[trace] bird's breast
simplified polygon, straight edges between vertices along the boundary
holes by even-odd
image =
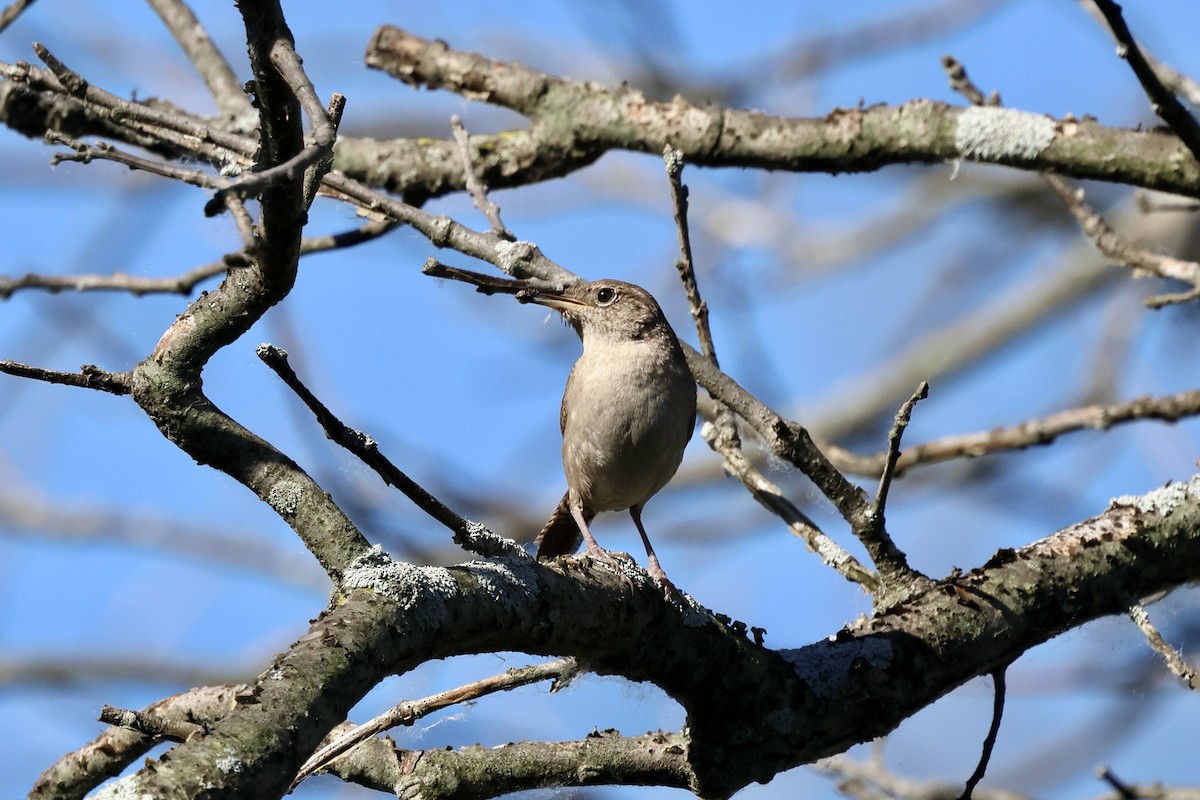
[[[695,385],[680,355],[676,358],[638,341],[596,348],[587,348],[575,365],[568,380],[562,407],[563,460],[568,482],[596,511],[617,510],[643,503],[666,484],[677,470],[695,420]]]

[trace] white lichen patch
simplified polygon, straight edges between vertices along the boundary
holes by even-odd
[[[513,274],[520,265],[528,262],[537,251],[536,245],[529,241],[520,240],[515,242],[503,241],[496,243],[494,247],[497,257],[497,266],[507,274]]]
[[[1127,495],[1110,499],[1109,508],[1124,507],[1131,507],[1142,513],[1150,513],[1162,516],[1167,516],[1183,505],[1200,501],[1200,476],[1193,476],[1190,480],[1165,486],[1143,495]]]
[[[959,113],[955,134],[955,146],[962,157],[989,162],[1005,159],[1031,160],[1040,154],[1053,142],[1055,135],[1055,122],[1046,116],[1018,110],[993,107],[972,106]]]
[[[287,518],[296,515],[303,493],[302,489],[296,484],[290,481],[282,481],[271,487],[266,499],[269,505],[280,514]]]
[[[242,761],[236,758],[230,757],[218,758],[215,764],[216,768],[223,773],[239,773],[243,771],[244,765]]]
[[[492,561],[473,561],[465,566],[478,581],[481,588],[494,603],[510,612],[516,612],[526,607],[526,603],[516,600],[523,594],[527,594],[536,584],[536,575],[530,560],[503,559]]]
[[[344,593],[357,589],[366,589],[396,601],[403,601],[417,595],[438,595],[446,598],[458,590],[458,585],[447,569],[438,567],[421,567],[392,560],[378,544],[353,561],[343,574],[341,586]]]

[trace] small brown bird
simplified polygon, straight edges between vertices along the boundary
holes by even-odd
[[[563,437],[562,455],[568,490],[537,538],[539,560],[574,553],[584,541],[589,556],[616,565],[617,557],[597,544],[587,525],[598,512],[628,509],[643,541],[648,558],[648,572],[669,594],[675,591],[661,567],[641,521],[641,508],[675,475],[695,426],[696,388],[679,341],[654,298],[639,286],[615,280],[575,284],[560,292],[525,289],[517,295],[519,301],[537,303],[559,311],[580,336],[584,347],[568,378],[560,410],[560,424]]]

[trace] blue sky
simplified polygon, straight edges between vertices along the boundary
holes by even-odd
[[[99,532],[64,542],[0,520],[0,665],[96,658],[248,678],[301,632],[326,599],[319,572],[274,513],[228,479],[191,463],[126,399],[0,377],[0,500],[108,523]],[[445,552],[446,535],[329,442],[253,354],[260,340],[285,346],[306,382],[349,423],[369,432],[405,470],[448,498],[502,496],[512,507],[481,507],[480,518],[503,533],[510,508],[550,511],[562,490],[556,406],[578,342],[544,312],[419,275],[430,246],[404,229],[377,243],[304,261],[294,295],[208,366],[205,390],[220,407],[300,461],[392,552]],[[1057,266],[1078,237],[1064,215],[997,217],[993,206],[961,199],[915,238],[815,277],[799,276],[768,247],[721,238],[721,224],[739,204],[779,214],[802,240],[853,232],[912,203],[917,180],[939,198],[1023,179],[1006,171],[934,165],[839,177],[689,169],[701,288],[708,294],[722,366],[763,398],[804,422],[840,387],[858,384],[915,338]],[[443,93],[415,92],[361,63],[374,27],[388,21],[427,37],[574,78],[612,83],[629,78],[630,55],[647,46],[670,76],[704,84],[752,71],[760,59],[925,3],[664,3],[636,13],[603,3],[353,3],[333,14],[310,2],[285,9],[317,91],[346,93],[345,135],[448,134],[451,113],[481,134],[521,124],[519,119]],[[1018,661],[991,777],[996,785],[1063,799],[1100,794],[1090,770],[1103,759],[1129,780],[1195,783],[1196,700],[1167,682],[1114,689],[1146,653],[1131,625],[1112,619],[1070,633]],[[984,90],[999,89],[1007,105],[1049,115],[1090,114],[1111,125],[1155,124],[1144,97],[1107,36],[1074,3],[1003,2],[976,24],[927,42],[750,91],[745,103],[779,116],[822,116],[835,107],[926,98],[955,103],[938,61],[952,52]],[[1019,546],[1102,510],[1112,495],[1143,492],[1195,471],[1196,424],[1083,434],[1068,448],[1029,451],[973,462],[991,473],[964,489],[954,466],[930,468],[897,485],[889,522],[917,567],[935,575],[980,564],[999,546]],[[238,246],[228,218],[203,218],[204,193],[105,164],[49,166],[50,147],[0,133],[0,272],[176,274]],[[964,374],[939,382],[914,418],[909,441],[1015,423],[1075,404],[1111,353],[1119,399],[1194,387],[1192,309],[1142,312],[1137,303],[1152,285],[1125,280]],[[798,646],[831,633],[870,607],[862,594],[823,567],[730,481],[707,490],[680,487],[649,504],[645,521],[669,575],[707,606],[768,630],[770,646]],[[658,296],[684,338],[695,341],[674,276],[675,240],[660,163],[648,156],[614,152],[577,176],[495,196],[511,229],[578,274],[633,279]],[[39,3],[0,38],[0,59],[31,59],[34,40],[106,90],[210,109],[203,87],[144,4]],[[0,304],[0,357],[71,371],[84,362],[124,371],[142,358],[184,305],[183,298],[21,293]],[[612,726],[628,733],[680,726],[683,714],[654,688],[594,677],[552,698],[535,686],[398,732],[402,746],[427,747],[531,738],[572,739]],[[85,680],[0,682],[0,712],[19,735],[0,764],[1,793],[18,794],[56,757],[93,737],[101,704],[138,707],[187,687],[180,681]],[[971,773],[992,705],[988,681],[974,681],[903,725],[885,748],[888,765],[903,775],[961,780]],[[1178,2],[1165,9],[1126,5],[1130,25],[1160,59],[1198,76],[1200,7]],[[357,717],[525,662],[520,654],[432,663],[373,692]],[[233,4],[208,3],[199,15],[243,77],[247,73]],[[833,796],[832,781],[804,767],[740,796]],[[780,468],[771,473],[845,545],[853,547],[812,487]],[[1194,593],[1177,593],[1152,611],[1168,630],[1194,628]],[[330,204],[314,209],[312,232],[335,232],[358,224],[348,209]],[[629,521],[614,514],[596,532],[612,548],[638,551]],[[462,197],[431,204],[477,228],[486,224]],[[715,458],[696,437],[683,471],[714,469]],[[317,779],[297,797],[340,797],[333,779]],[[1067,741],[1078,745],[1033,768],[1029,759]],[[677,791],[627,789],[619,796],[682,796]],[[244,549],[252,565],[230,567],[223,559]],[[1118,721],[1145,710],[1128,731]],[[445,252],[449,264],[480,268]],[[1120,196],[1091,186],[1108,203]]]

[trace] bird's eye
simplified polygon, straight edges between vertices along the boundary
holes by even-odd
[[[598,305],[603,306],[609,305],[615,301],[617,294],[615,289],[607,287],[603,287],[598,290],[596,294],[596,298]]]

